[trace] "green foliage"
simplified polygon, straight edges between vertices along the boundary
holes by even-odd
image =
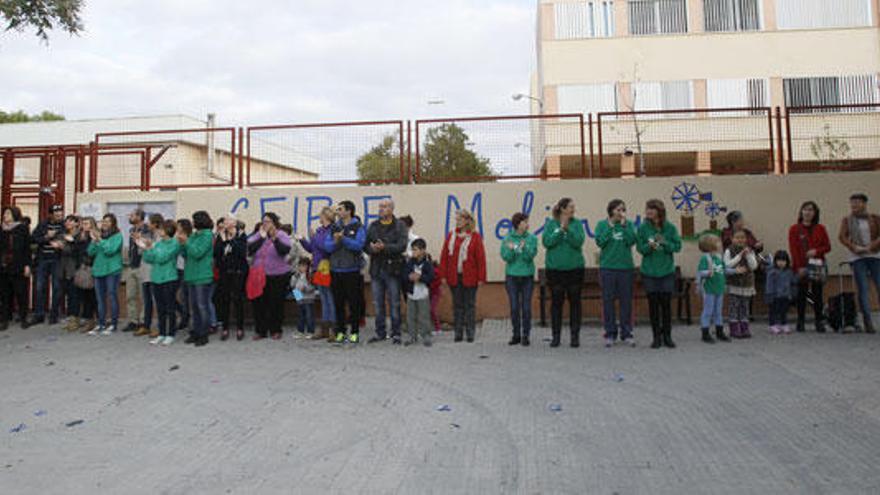
[[[39,114],[29,115],[20,110],[8,113],[0,110],[0,124],[9,123],[40,122],[65,120],[64,116],[47,111],[44,111]]]
[[[48,42],[48,32],[57,28],[72,34],[78,34],[84,29],[80,16],[81,11],[84,4],[83,0],[0,0],[0,15],[6,23],[6,31],[15,31],[22,32],[29,27],[35,29],[36,34],[43,42]]]
[[[446,124],[430,129],[427,133],[425,146],[421,156],[421,175],[425,177],[438,178],[477,177],[493,177],[497,175],[490,165],[490,160],[479,156],[476,152],[470,149],[471,144],[468,136],[462,128],[454,124]]]
[[[394,135],[388,135],[383,138],[382,142],[360,157],[357,161],[357,171],[359,180],[374,182],[374,183],[397,179],[400,177],[400,148],[398,138]]]

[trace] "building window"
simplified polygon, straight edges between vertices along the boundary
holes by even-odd
[[[876,75],[861,75],[857,76],[797,78],[784,79],[785,102],[787,107],[804,107],[831,106],[880,103],[880,95],[878,95],[878,80]],[[837,111],[833,107],[831,111]]]
[[[779,29],[837,28],[842,27],[860,27],[872,25],[871,0],[777,0],[777,20]]]
[[[614,15],[613,0],[596,0],[592,1],[562,2],[554,4],[555,12],[555,25],[556,39],[572,39],[606,37],[614,36]]]
[[[760,4],[759,0],[704,0],[704,11],[705,31],[712,32],[753,31],[759,30],[761,26]]]
[[[663,81],[661,82],[640,82],[632,84],[632,99],[635,111],[654,110],[670,110],[689,109],[693,108],[693,86],[691,81]]]
[[[634,35],[644,35],[678,33],[687,33],[687,8],[685,0],[631,0],[628,2],[630,33]]]
[[[768,82],[764,79],[713,79],[707,81],[707,104],[709,108],[759,108],[767,106]]]
[[[576,85],[565,85],[559,86],[557,92],[559,113],[581,113],[586,114],[604,112],[614,112],[618,111],[617,89],[614,83],[602,83],[600,84]]]

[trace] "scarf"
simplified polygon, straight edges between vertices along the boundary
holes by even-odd
[[[463,273],[463,266],[466,260],[470,242],[472,236],[472,232],[458,231],[456,233],[456,238],[449,243],[448,252],[450,257],[455,257],[455,245],[457,244],[456,239],[462,239],[458,249],[457,273]]]
[[[2,229],[7,232],[12,230],[19,226],[21,222],[13,222],[8,224],[7,223],[3,223],[2,225]]]
[[[859,220],[871,221],[868,215],[859,216],[851,214],[848,219],[849,234],[850,240],[855,245],[864,247],[870,245],[870,233],[868,234],[868,238],[863,238],[862,231],[859,227]],[[870,225],[869,230],[870,232]]]

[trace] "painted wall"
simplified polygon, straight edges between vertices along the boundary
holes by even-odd
[[[620,198],[628,203],[631,218],[640,222],[645,201],[652,198],[664,199],[670,212],[670,219],[680,227],[690,221],[673,205],[685,206],[682,196],[690,199],[694,208],[691,215],[697,233],[709,229],[711,217],[706,212],[717,213],[722,227],[725,208],[743,210],[750,226],[769,249],[787,248],[787,229],[795,221],[799,205],[808,198],[817,201],[822,209],[822,218],[833,239],[832,262],[834,266],[847,255],[835,239],[840,220],[848,210],[848,196],[860,190],[874,197],[873,210],[880,201],[880,172],[853,172],[830,174],[806,174],[782,176],[729,176],[673,178],[585,180],[483,184],[430,185],[374,187],[287,188],[240,190],[190,190],[178,192],[105,192],[80,195],[78,204],[118,202],[176,201],[178,216],[205,208],[215,217],[232,213],[252,226],[264,211],[274,211],[303,235],[316,220],[321,207],[346,199],[354,200],[359,215],[367,221],[375,220],[380,199],[389,197],[395,200],[397,215],[411,214],[415,220],[414,231],[427,239],[430,253],[438,255],[445,232],[454,227],[454,211],[460,207],[472,209],[486,240],[490,281],[502,281],[504,268],[499,256],[500,241],[510,230],[509,216],[521,210],[531,214],[531,230],[539,235],[552,206],[560,197],[575,198],[579,218],[583,218],[590,236],[597,223],[605,217],[605,206],[610,199]],[[693,274],[699,255],[695,242],[687,242],[679,261],[686,274]],[[591,237],[586,244],[588,266],[596,266],[596,246]],[[544,254],[540,252],[538,264],[543,265]]]

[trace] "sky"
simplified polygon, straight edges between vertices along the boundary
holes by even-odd
[[[219,125],[249,125],[519,114],[528,113],[528,101],[512,102],[511,94],[528,91],[534,65],[536,0],[289,0],[236,1],[226,0],[90,0],[82,15],[86,30],[79,36],[51,32],[48,46],[31,33],[0,32],[0,109],[37,113],[46,109],[76,119],[184,113],[202,119],[209,111],[217,114]],[[433,98],[446,102],[441,105],[428,105]]]

